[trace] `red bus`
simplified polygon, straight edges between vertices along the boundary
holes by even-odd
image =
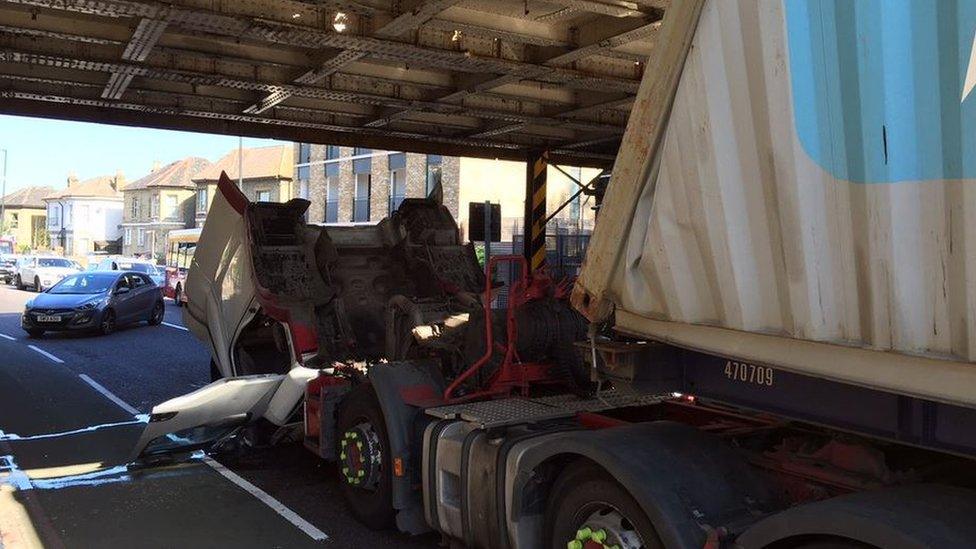
[[[185,284],[186,276],[192,260],[201,231],[200,227],[191,229],[175,230],[169,232],[167,236],[167,244],[165,262],[165,284],[163,290],[164,296],[172,298],[177,306],[182,306],[186,301],[186,296],[183,290]]]

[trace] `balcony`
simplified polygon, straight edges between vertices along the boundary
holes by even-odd
[[[339,216],[338,217],[339,204],[338,200],[327,200],[325,206],[325,223],[337,223]]]
[[[367,222],[370,218],[370,200],[367,196],[366,198],[356,198],[353,202],[353,213],[352,222]]]

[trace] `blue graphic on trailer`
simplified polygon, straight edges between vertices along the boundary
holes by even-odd
[[[947,179],[976,179],[976,43],[976,0],[784,0],[796,128],[803,148],[814,161],[837,179],[863,183],[882,183]]]

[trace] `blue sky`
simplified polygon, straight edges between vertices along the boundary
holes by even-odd
[[[7,166],[7,193],[27,186],[46,185],[58,188],[65,186],[68,173],[74,171],[81,180],[97,176],[113,174],[121,169],[129,181],[145,176],[157,160],[163,164],[189,156],[199,156],[214,161],[238,146],[238,138],[234,136],[215,135],[41,119],[0,115],[0,149],[7,149],[9,156]],[[244,147],[264,146],[282,143],[278,141],[244,138]]]

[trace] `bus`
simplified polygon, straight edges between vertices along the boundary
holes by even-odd
[[[178,307],[182,307],[186,302],[186,296],[183,288],[185,284],[186,276],[192,260],[201,231],[200,227],[191,229],[175,230],[169,232],[167,236],[167,243],[165,261],[165,284],[163,288],[164,296],[172,298]]]

